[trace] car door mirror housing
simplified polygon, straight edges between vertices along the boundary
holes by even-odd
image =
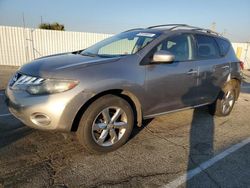
[[[152,63],[171,63],[175,60],[175,56],[171,53],[167,51],[163,50],[162,50],[155,52],[152,59]]]

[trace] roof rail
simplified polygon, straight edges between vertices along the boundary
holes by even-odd
[[[148,27],[147,29],[151,29],[159,27],[171,27],[167,30],[171,30],[170,31],[180,27],[182,27],[197,31],[201,31],[206,32],[210,34],[214,34],[219,36],[220,34],[214,31],[207,29],[197,27],[188,25],[186,24],[165,24],[161,25],[157,25]]]
[[[193,30],[200,31],[204,31],[210,34],[214,34],[219,36],[220,34],[216,32],[209,29],[198,28],[196,29],[191,29]]]
[[[122,33],[135,30],[141,30],[146,28],[132,28],[134,29],[130,29],[122,32]]]
[[[172,27],[170,26],[174,27],[185,26],[189,26],[185,24],[163,24],[161,25],[156,25],[148,27],[147,29],[150,29],[160,27]]]

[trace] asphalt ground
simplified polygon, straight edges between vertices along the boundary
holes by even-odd
[[[78,143],[73,133],[67,139],[59,133],[40,131],[28,128],[10,114],[5,104],[4,91],[0,92],[0,187],[124,187],[221,187],[250,187],[250,80],[247,76],[242,86],[242,92],[230,116],[221,118],[209,115],[205,107],[193,110],[187,110],[158,117],[144,122],[142,128],[135,128],[129,141],[121,148],[111,153],[100,155],[89,154]]]

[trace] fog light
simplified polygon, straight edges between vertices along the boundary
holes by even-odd
[[[41,113],[35,113],[31,115],[31,121],[35,124],[41,126],[45,126],[50,124],[51,122],[50,118],[46,115]]]

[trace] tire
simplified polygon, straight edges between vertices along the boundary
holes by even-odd
[[[215,102],[211,104],[208,106],[210,114],[213,115],[220,116],[218,117],[228,116],[231,112],[236,101],[238,96],[237,89],[237,84],[232,80],[226,84],[219,94]]]
[[[77,137],[80,143],[91,153],[104,153],[113,151],[122,146],[128,140],[133,128],[134,124],[134,116],[133,111],[130,105],[127,101],[120,97],[113,95],[105,95],[92,103],[87,109],[84,113],[80,121],[79,126],[77,132]]]

